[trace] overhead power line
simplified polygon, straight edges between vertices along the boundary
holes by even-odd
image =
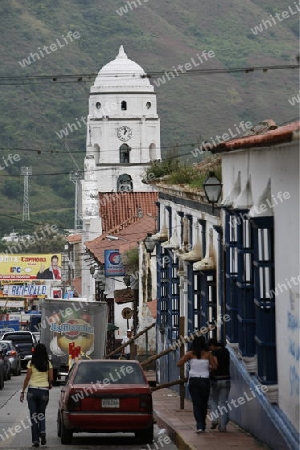
[[[40,156],[41,155],[66,154],[70,154],[70,149],[66,144],[66,150],[52,150],[54,149],[49,150],[40,148],[24,148],[11,146],[9,147],[0,147],[0,150],[7,151],[29,152],[36,153]],[[197,142],[179,143],[160,146],[161,151],[162,149],[171,150],[175,151],[185,147],[190,147],[194,148],[196,146],[203,144],[205,140],[201,140],[201,142]],[[282,126],[289,123],[299,120],[299,116],[289,120],[285,122],[278,125],[278,126]],[[175,155],[166,159],[180,158],[182,156],[188,156],[191,152],[187,153],[182,153],[179,155]],[[76,153],[86,155],[86,148],[81,150],[72,150],[72,154]],[[138,147],[138,149],[142,151],[144,150],[148,150],[148,147]],[[111,152],[111,150],[102,149],[101,153]],[[78,166],[77,165],[77,170],[80,170]]]
[[[15,85],[26,85],[52,83],[57,83],[61,84],[66,83],[83,83],[92,82],[98,75],[98,73],[86,73],[74,75],[72,74],[37,75],[19,76],[0,76],[0,86]],[[183,76],[187,75],[191,76],[196,75],[211,75],[231,73],[243,73],[247,74],[256,71],[261,71],[266,72],[270,70],[292,70],[300,67],[298,64],[286,65],[247,66],[249,67],[216,68],[186,70],[179,73],[179,76]],[[164,70],[148,72],[148,74],[140,75],[141,78],[155,78],[174,71],[174,66],[173,68]],[[135,74],[131,75],[126,73],[117,75],[114,73],[105,73],[105,78],[121,78],[125,80],[135,78]],[[101,75],[99,77],[101,80]]]

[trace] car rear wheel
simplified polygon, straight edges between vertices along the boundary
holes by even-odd
[[[57,419],[57,436],[60,437],[61,437],[61,420],[59,411],[58,410]]]
[[[19,373],[19,369],[18,368],[14,370],[13,371],[13,375],[15,376],[19,375],[18,371]]]
[[[153,440],[154,436],[154,431],[153,424],[151,427],[143,430],[137,430],[135,433],[135,437],[139,440],[141,444],[151,444]]]
[[[70,430],[65,428],[65,427],[62,421],[61,422],[61,443],[64,445],[72,444],[71,443],[73,435],[73,432]]]
[[[3,370],[0,375],[0,389],[1,391],[4,387],[4,375]]]

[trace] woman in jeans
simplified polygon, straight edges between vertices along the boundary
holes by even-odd
[[[192,350],[187,352],[178,362],[176,366],[180,366],[189,361],[190,366],[189,377],[189,391],[191,396],[193,407],[194,416],[196,421],[196,433],[201,433],[205,431],[206,425],[206,418],[210,388],[210,370],[215,370],[217,367],[217,360],[207,349],[204,336],[196,336],[192,344]]]
[[[28,385],[27,399],[31,421],[32,445],[34,447],[38,447],[41,439],[41,445],[46,445],[46,435],[45,412],[49,399],[49,389],[51,389],[53,381],[53,370],[51,362],[50,363],[45,345],[39,343],[35,348],[32,357],[27,366],[27,374],[23,384],[20,400],[23,403],[25,390]]]

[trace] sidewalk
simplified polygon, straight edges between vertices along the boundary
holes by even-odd
[[[208,418],[206,422],[207,428],[206,433],[198,434],[195,433],[195,420],[193,415],[192,404],[190,400],[184,399],[184,409],[180,410],[180,398],[178,394],[170,389],[161,389],[153,392],[154,411],[157,424],[160,428],[166,429],[168,435],[180,450],[202,450],[206,448],[210,450],[230,450],[234,449],[255,450],[265,450],[269,448],[231,422],[227,426],[227,433],[221,433],[217,430],[210,430],[210,422]]]

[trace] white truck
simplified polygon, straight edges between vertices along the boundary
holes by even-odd
[[[98,359],[104,358],[107,332],[108,316],[108,310],[106,302],[90,301],[81,298],[63,299],[48,299],[41,299],[40,308],[42,313],[40,327],[40,342],[46,345],[54,371],[54,381],[58,380],[68,372],[69,354],[69,344],[73,344],[77,347],[80,346],[82,354],[86,357],[94,359]]]

